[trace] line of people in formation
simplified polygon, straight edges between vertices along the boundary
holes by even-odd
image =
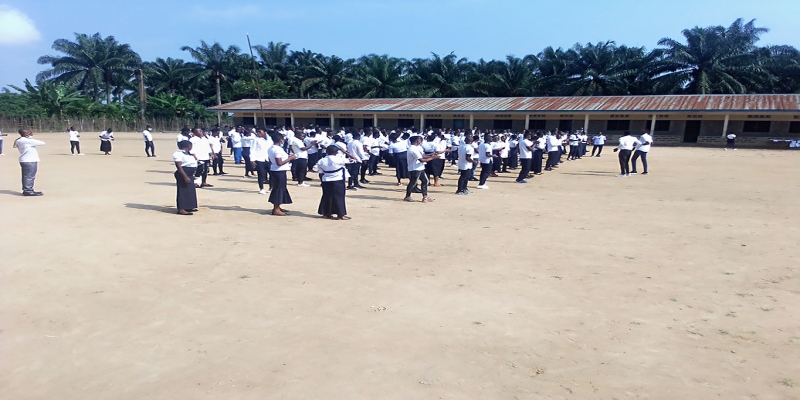
[[[246,129],[242,126],[206,129],[185,126],[177,136],[178,151],[173,154],[176,172],[178,214],[190,215],[197,210],[196,188],[213,187],[208,181],[208,175],[225,175],[223,149],[227,146],[235,164],[243,164],[245,177],[256,177],[260,195],[269,194],[269,202],[273,204],[272,215],[281,216],[288,215],[284,205],[293,204],[288,185],[290,179],[299,187],[309,187],[309,173],[317,172],[323,192],[317,212],[324,218],[348,220],[345,199],[346,190],[357,191],[370,183],[365,177],[380,175],[381,164],[394,169],[397,186],[403,186],[402,179],[407,179],[404,202],[416,202],[411,194],[421,194],[421,203],[434,202],[428,193],[429,184],[439,188],[446,163],[458,168],[459,174],[455,195],[470,195],[469,181],[478,181],[477,189],[488,190],[487,179],[519,169],[515,183],[526,184],[528,179],[558,168],[565,153],[568,161],[582,159],[588,152],[589,135],[582,129],[571,133],[558,131],[513,133],[509,132],[430,129],[425,132],[416,132],[413,128],[390,130],[375,128],[335,132],[312,127],[289,128],[283,127]],[[638,139],[626,131],[613,151],[618,152],[621,178],[637,173],[636,162],[641,157],[644,174],[648,174],[647,157],[654,138],[644,129]],[[591,138],[593,146],[590,157],[600,157],[608,137],[600,132]],[[147,140],[149,127],[143,134]]]

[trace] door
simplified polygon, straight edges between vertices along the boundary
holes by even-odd
[[[286,117],[284,120],[284,125],[287,127],[291,127],[292,125],[292,118],[290,117]]]
[[[559,131],[566,132],[571,132],[572,128],[573,120],[560,120],[559,123]]]
[[[697,143],[700,134],[702,121],[687,121],[685,128],[683,142],[686,143]]]

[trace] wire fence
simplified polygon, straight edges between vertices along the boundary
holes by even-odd
[[[158,118],[130,120],[108,118],[104,117],[92,118],[60,118],[56,117],[44,118],[14,117],[0,117],[0,131],[8,133],[23,129],[29,129],[35,132],[64,132],[72,125],[79,131],[102,131],[110,128],[116,131],[142,131],[148,124],[156,131],[178,131],[185,125],[192,127],[198,126],[203,127],[211,127],[217,124],[216,118],[210,119],[184,119],[172,118],[168,119]],[[233,121],[229,118],[224,118],[220,121],[221,125],[232,125]]]

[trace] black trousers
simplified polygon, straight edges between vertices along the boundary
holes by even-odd
[[[558,164],[558,160],[560,157],[560,152],[559,150],[556,150],[548,152],[548,156],[546,164],[547,168],[551,168],[556,165]]]
[[[593,148],[591,156],[595,156],[595,151],[597,151],[597,156],[599,156],[602,152],[604,145],[593,145]]]
[[[377,173],[378,164],[380,159],[380,156],[371,154],[370,157],[368,167],[368,171],[369,175],[376,175]]]
[[[258,182],[259,189],[262,190],[264,189],[264,184],[269,182],[269,175],[270,163],[267,161],[256,161],[256,170]]]
[[[406,189],[406,198],[410,198],[413,190],[416,186],[417,182],[421,182],[421,191],[424,198],[428,196],[428,186],[429,180],[423,169],[415,171],[409,171],[410,180],[408,185]]]
[[[308,170],[308,159],[302,158],[298,158],[294,160],[294,171],[296,179],[298,184],[302,184],[306,177]]]
[[[79,155],[81,153],[80,148],[80,142],[78,141],[70,141],[70,148],[71,154],[75,154],[76,150]]]
[[[531,169],[532,159],[528,158],[524,158],[520,159],[521,166],[521,170],[517,178],[517,181],[520,181],[526,179],[530,173]]]
[[[198,160],[198,165],[195,171],[195,177],[201,177],[202,179],[202,184],[205,184],[207,180],[208,173],[210,162],[210,160]]]
[[[359,176],[359,172],[362,164],[357,162],[346,164],[350,176],[348,179],[348,187],[353,187],[360,186],[360,183],[358,182]]]
[[[484,185],[491,174],[493,165],[492,163],[481,163],[481,169],[479,181],[479,185]]]
[[[535,149],[533,153],[533,157],[531,163],[531,167],[532,171],[536,174],[542,174],[543,155],[544,151],[541,149]]]
[[[145,141],[145,150],[146,154],[148,157],[155,156],[155,150],[153,141]]]
[[[249,147],[242,147],[242,156],[244,160],[245,168],[245,173],[254,172],[252,166],[252,164],[250,158],[250,152],[251,148]]]
[[[319,151],[315,153],[308,153],[308,164],[307,171],[311,171],[314,167],[319,159],[319,155],[320,155]]]
[[[580,155],[580,147],[579,143],[574,145],[570,145],[569,156],[568,154],[568,159],[577,159]]]
[[[643,172],[646,173],[648,172],[647,156],[648,152],[645,152],[637,150],[633,153],[632,162],[632,172],[637,172],[637,160],[641,157],[642,162],[643,166]]]
[[[463,192],[467,190],[469,179],[472,173],[471,169],[466,169],[464,170],[459,170],[458,187],[456,193]]]
[[[218,152],[220,153],[216,153],[216,157],[212,162],[213,173],[216,174],[214,175],[223,173],[223,165],[224,161],[222,155],[222,151]]]
[[[621,174],[626,175],[630,173],[629,162],[631,158],[632,150],[619,150],[619,155],[618,155],[620,167]]]

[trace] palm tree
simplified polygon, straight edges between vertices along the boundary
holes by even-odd
[[[169,57],[165,59],[159,57],[153,62],[146,62],[144,66],[144,74],[152,93],[154,94],[166,93],[172,95],[180,94],[189,98],[190,89],[202,71],[197,64],[191,63],[187,63],[181,59],[174,59]]]
[[[260,45],[252,46],[260,60],[262,65],[267,71],[268,76],[272,79],[277,79],[287,83],[290,81],[294,69],[290,62],[288,48],[290,43],[274,42],[269,42],[266,46]]]
[[[585,47],[577,44],[569,51],[574,53],[573,61],[566,66],[566,79],[560,91],[562,95],[579,96],[608,95],[622,95],[629,94],[629,78],[637,76],[637,70],[633,68],[635,58],[631,60],[628,48],[623,46],[619,48],[611,41],[594,43],[588,43]],[[641,54],[645,51],[640,49]]]
[[[459,59],[453,52],[442,58],[437,53],[432,53],[432,58],[428,59],[414,59],[411,64],[410,69],[419,79],[420,91],[424,97],[459,97],[463,95],[467,86],[467,77],[470,67],[468,60],[464,58]]]
[[[407,71],[408,62],[400,58],[371,54],[360,58],[351,82],[342,89],[351,97],[370,98],[391,98],[411,96],[415,94],[409,83],[414,81],[415,76]]]
[[[181,47],[181,51],[188,51],[203,71],[198,78],[207,78],[213,80],[215,84],[217,105],[222,104],[221,84],[222,82],[234,77],[240,67],[238,64],[241,60],[239,46],[232,45],[225,49],[217,42],[212,45],[208,45],[205,41],[201,41],[201,45],[195,49],[188,46]]]
[[[113,36],[103,38],[98,32],[91,36],[76,33],[76,42],[71,42],[66,39],[57,39],[51,47],[65,56],[57,56],[47,55],[41,57],[36,61],[40,64],[50,64],[51,68],[42,72],[37,75],[38,82],[53,78],[58,82],[77,84],[77,88],[83,93],[91,94],[94,101],[98,100],[100,95],[99,82],[103,83],[107,103],[111,103],[112,85],[116,80],[129,78],[135,69],[141,65],[141,57],[126,44],[119,44]]]
[[[336,56],[326,57],[318,53],[301,71],[304,77],[300,88],[301,93],[311,93],[318,94],[327,98],[336,98],[340,96],[342,88],[346,85],[351,82],[350,74],[354,63],[352,59],[344,60]]]
[[[755,52],[755,44],[768,29],[755,27],[753,20],[744,25],[739,18],[728,29],[721,26],[704,28],[696,27],[682,32],[686,40],[686,45],[670,38],[661,39],[658,44],[665,47],[665,61],[669,66],[669,72],[659,79],[658,86],[662,91],[670,93],[710,94],[717,93],[749,93],[759,91],[769,81],[769,73],[761,64]]]
[[[534,94],[535,90],[536,82],[534,74],[538,60],[534,57],[530,57],[520,58],[508,55],[505,61],[491,61],[484,66],[479,68],[479,70],[485,70],[489,74],[484,73],[475,84],[476,89],[490,96],[506,97],[519,96],[530,96]]]
[[[33,103],[43,108],[48,116],[58,115],[59,117],[63,118],[65,110],[70,103],[82,100],[83,98],[75,88],[63,82],[57,83],[50,81],[44,81],[35,86],[26,78],[24,84],[25,88],[9,85],[11,87],[27,97]]]

